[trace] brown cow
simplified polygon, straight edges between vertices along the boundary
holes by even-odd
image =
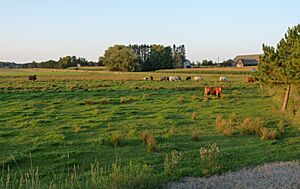
[[[207,98],[208,95],[214,95],[214,93],[217,97],[221,97],[222,89],[224,87],[216,87],[206,86],[204,89],[204,94]]]
[[[31,80],[35,81],[37,79],[36,75],[32,75],[34,76],[29,76],[28,79]]]
[[[249,82],[247,83],[251,82],[255,82],[255,79],[252,77],[246,77],[246,82]]]

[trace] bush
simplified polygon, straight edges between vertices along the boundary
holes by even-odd
[[[219,130],[223,135],[228,137],[232,136],[232,135],[234,131],[234,129],[232,125],[233,125],[233,121],[231,120],[234,118],[229,118],[229,120],[224,119],[223,120],[222,115],[217,115],[216,120],[216,126],[217,130]]]
[[[263,126],[260,130],[260,135],[262,140],[271,140],[276,139],[277,135],[277,134],[276,130],[269,130],[268,128],[264,127]]]
[[[234,128],[231,126],[226,126],[228,127],[224,127],[222,132],[224,136],[230,137],[230,135],[231,137],[234,131]]]
[[[180,103],[184,103],[185,99],[184,100],[184,96],[180,96],[178,99],[179,104]]]
[[[120,102],[121,104],[126,102],[126,101],[125,97],[120,97]]]
[[[113,132],[111,136],[111,140],[112,144],[116,147],[121,145],[122,139],[123,137],[121,133],[119,132]]]
[[[164,173],[168,176],[172,177],[172,178],[174,177],[178,167],[178,164],[182,158],[182,154],[181,153],[176,151],[177,150],[175,150],[170,153],[172,154],[167,154],[165,158],[164,165]]]
[[[192,140],[197,141],[198,141],[201,134],[202,133],[198,130],[194,129],[191,131],[191,136]]]
[[[200,155],[200,159],[204,166],[203,170],[203,174],[206,175],[213,174],[219,171],[220,169],[219,163],[217,161],[217,157],[218,157],[220,152],[219,149],[219,148],[215,142],[214,144],[213,144],[206,148],[202,147],[199,151]]]
[[[149,99],[149,94],[144,93],[142,98],[145,100]]]
[[[85,105],[93,105],[97,103],[93,101],[94,100],[88,99],[86,101],[85,99],[85,103],[84,101]]]
[[[191,98],[192,100],[196,100],[200,98],[199,97],[195,95],[194,94]]]
[[[175,131],[176,132],[174,127],[172,127],[168,129],[165,135],[166,135],[167,138],[173,137],[175,135]]]
[[[81,131],[81,127],[78,126],[74,128],[74,132],[77,133],[79,133]]]
[[[280,120],[277,124],[278,131],[282,134],[286,133],[285,132],[285,124],[283,120]]]
[[[237,127],[240,131],[241,134],[252,134],[256,133],[258,134],[260,133],[260,129],[261,129],[263,125],[262,126],[262,122],[260,118],[254,118],[248,117],[244,119],[241,124]]]
[[[216,116],[216,126],[219,131],[220,129],[221,131],[222,127],[223,116],[219,114]]]
[[[136,136],[136,128],[132,128],[132,130],[131,128],[127,135],[128,137],[132,138]]]
[[[147,147],[149,152],[154,152],[156,149],[156,141],[155,137],[153,133],[152,133],[150,134],[149,134],[146,141],[147,143]]]
[[[147,142],[147,139],[149,135],[149,131],[145,130],[141,132],[140,137],[144,144],[148,143]]]
[[[192,120],[196,120],[196,112],[193,112],[192,115]]]
[[[110,103],[110,99],[108,98],[104,98],[100,99],[99,103],[102,104],[109,104]]]

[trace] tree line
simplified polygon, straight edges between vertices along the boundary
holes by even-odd
[[[131,72],[138,71],[152,71],[154,70],[165,69],[182,68],[185,60],[186,62],[185,46],[183,45],[177,46],[173,44],[173,47],[154,44],[152,45],[142,44],[144,45],[131,45],[127,46],[123,45],[115,45],[110,47],[106,50],[104,56],[99,57],[99,62],[103,63],[107,67],[112,71],[127,71]]]
[[[99,62],[88,61],[84,58],[73,56],[66,56],[64,57],[60,57],[58,61],[53,60],[49,60],[41,62],[37,62],[33,61],[32,63],[19,64],[7,62],[0,62],[0,67],[3,68],[45,68],[60,69],[64,69],[70,67],[77,67],[77,65],[84,66],[94,66],[99,65]]]

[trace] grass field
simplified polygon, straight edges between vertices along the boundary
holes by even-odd
[[[299,160],[300,154],[300,129],[298,98],[300,92],[294,90],[290,104],[296,111],[295,115],[282,115],[277,112],[283,92],[277,89],[261,88],[258,83],[245,83],[245,73],[238,73],[232,74],[226,70],[205,73],[201,72],[175,72],[181,76],[202,74],[204,81],[200,82],[193,81],[159,82],[159,77],[172,74],[166,71],[147,73],[117,73],[105,71],[81,70],[48,70],[44,69],[12,70],[0,69],[0,168],[1,172],[0,187],[4,187],[7,179],[7,168],[17,179],[30,170],[38,168],[40,182],[45,184],[65,182],[64,178],[69,178],[70,172],[87,176],[91,170],[91,164],[109,168],[118,158],[122,165],[137,164],[149,166],[164,182],[186,176],[202,176],[208,174],[213,174],[257,165],[268,162]],[[256,134],[241,134],[239,127],[246,118],[260,118],[263,126],[270,129],[280,130],[278,125],[283,124],[284,131],[277,135],[276,139],[268,140],[263,140]],[[220,152],[215,160],[220,168],[204,172],[206,165],[199,155],[199,149],[215,143],[218,145]],[[203,89],[205,85],[213,85],[221,74],[228,74],[230,82],[226,83],[221,99],[211,97],[207,99],[203,97]],[[166,155],[175,150],[183,155],[177,166],[173,176],[164,175],[166,160]],[[224,120],[232,120],[233,136],[226,136],[216,128],[216,118],[221,114]],[[152,133],[155,139],[155,150],[150,152],[139,136],[145,131]],[[34,82],[27,80],[28,75],[37,74],[38,80]],[[154,76],[155,81],[143,81],[142,77]],[[84,187],[85,181],[79,180]]]

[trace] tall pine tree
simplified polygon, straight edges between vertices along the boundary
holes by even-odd
[[[261,57],[260,62],[256,76],[261,82],[268,84],[282,85],[286,86],[285,95],[281,109],[282,112],[286,111],[289,99],[292,84],[300,83],[300,24],[292,28],[289,28],[283,39],[277,44],[277,48],[269,46],[263,45],[264,55]]]

